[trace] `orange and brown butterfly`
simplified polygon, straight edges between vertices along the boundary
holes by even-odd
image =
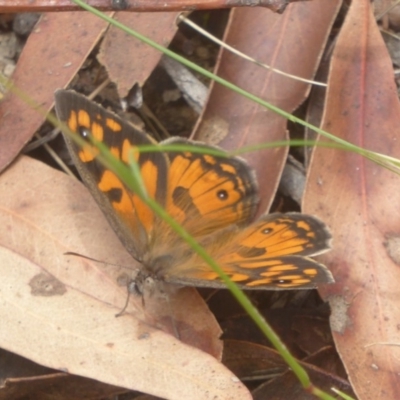
[[[92,137],[106,145],[112,153],[126,164],[135,153],[146,191],[203,246],[231,279],[244,289],[274,290],[315,288],[318,284],[334,282],[328,268],[309,257],[328,251],[330,247],[331,236],[324,223],[312,216],[296,213],[264,215],[252,223],[258,202],[258,190],[254,173],[244,160],[237,157],[225,157],[208,154],[213,147],[184,139],[174,139],[161,142],[159,146],[170,144],[185,144],[185,151],[140,153],[134,150],[141,145],[155,144],[154,140],[122,119],[81,95],[72,91],[60,90],[55,93],[57,117],[68,126],[70,130],[87,140]],[[226,285],[221,279],[168,224],[159,219],[135,193],[128,189],[122,181],[96,159],[96,149],[88,142],[87,146],[79,147],[65,134],[67,145],[78,171],[126,249],[142,266],[135,279],[136,288],[140,293],[145,280],[164,281],[189,286],[222,288]],[[202,154],[189,149],[202,149]]]

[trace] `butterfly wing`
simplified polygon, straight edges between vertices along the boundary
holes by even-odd
[[[272,214],[263,216],[257,221],[246,228],[241,230],[228,229],[208,238],[202,243],[224,271],[233,281],[246,289],[266,289],[273,290],[314,288],[319,283],[329,283],[334,281],[330,271],[323,265],[308,257],[319,254],[329,250],[331,237],[325,225],[317,218],[307,215],[295,213],[288,214]],[[212,287],[225,287],[224,283],[216,273],[198,256],[193,254],[182,264],[170,269],[167,279],[189,285]]]
[[[166,153],[170,161],[166,205],[166,210],[189,234],[198,239],[230,226],[244,226],[252,220],[258,205],[258,190],[254,173],[244,160],[237,157],[231,157],[215,154],[216,152],[223,153],[221,149],[185,139],[174,138],[161,143],[161,145],[185,145],[185,150]],[[171,265],[183,263],[187,257],[186,244],[180,236],[176,234],[166,222],[160,222],[157,227],[157,232],[154,236],[153,248],[150,260],[146,260],[153,271],[157,271],[164,279],[163,272],[168,273]]]
[[[159,152],[149,153],[140,153],[132,151],[136,146],[154,144],[151,138],[111,112],[73,91],[59,90],[55,93],[57,117],[68,126],[69,130],[87,140],[89,134],[99,141],[105,144],[116,157],[127,163],[130,157],[135,156],[141,172],[143,181],[149,195],[165,207],[166,198],[168,166],[168,160],[164,154]],[[115,174],[105,168],[95,157],[98,152],[96,148],[89,144],[81,148],[70,139],[68,133],[63,133],[68,149],[82,179],[89,188],[92,194],[122,242],[133,257],[140,260],[145,253],[149,251],[150,243],[157,223],[153,213]]]
[[[235,224],[240,226],[250,222],[253,218],[258,205],[258,190],[254,173],[244,160],[237,157],[227,157],[209,154],[211,150],[215,152],[216,148],[200,143],[176,138],[162,143],[185,145],[189,150],[179,152],[168,152],[170,163],[168,182],[167,211],[193,236],[200,237],[216,230]],[[190,150],[192,148],[198,152]]]

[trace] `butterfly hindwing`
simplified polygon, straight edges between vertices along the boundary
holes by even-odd
[[[315,217],[294,213],[264,215],[254,223],[243,229],[228,229],[206,239],[204,244],[210,254],[230,278],[239,285],[247,289],[267,289],[271,290],[313,288],[319,283],[333,282],[332,273],[324,266],[308,256],[319,254],[329,250],[331,237],[324,224]],[[185,261],[185,265],[177,265],[177,274],[173,267],[168,278],[172,281],[176,280],[187,285],[191,282],[196,286],[224,287],[222,280],[199,256],[195,255]]]
[[[235,245],[238,246],[238,252],[242,257],[246,257],[246,254],[257,253],[261,257],[278,257],[290,255],[307,256],[316,255],[328,250],[331,236],[326,228],[325,224],[316,218],[308,215],[297,213],[287,213],[285,214],[276,213],[264,215],[255,222],[240,232],[235,239]]]

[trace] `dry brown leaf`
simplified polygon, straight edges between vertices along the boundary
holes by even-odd
[[[228,366],[238,377],[248,379],[257,379],[263,380],[263,377],[268,377],[284,373],[288,368],[281,355],[274,349],[254,343],[245,341],[228,339],[224,341],[224,353],[223,358],[224,364]]]
[[[271,398],[275,400],[282,399],[314,399],[315,397],[302,388],[300,383],[295,377],[276,350],[271,348],[248,342],[236,340],[226,340],[224,347],[224,363],[241,378],[248,381],[267,381],[252,392],[254,399],[262,399]],[[353,396],[349,383],[342,378],[344,372],[338,356],[334,348],[330,346],[321,349],[311,356],[299,362],[312,375],[312,382],[320,388],[330,392],[331,387],[336,387]]]
[[[400,235],[400,180],[399,176],[352,152],[325,148],[317,148],[314,155],[305,200],[305,211],[321,217],[332,229],[334,241],[334,250],[323,257],[333,274],[337,283],[321,289],[324,299],[329,300],[332,310],[331,323],[335,341],[358,398],[362,400],[397,399],[400,388],[398,373],[400,369],[399,323],[400,319],[399,292],[400,272],[399,261],[389,249],[392,242],[397,249],[397,239]],[[399,132],[400,120],[400,106],[394,81],[392,63],[377,26],[368,0],[357,0],[352,3],[337,41],[331,64],[326,106],[322,128],[359,146],[395,157],[400,154]]]
[[[0,171],[8,166],[43,123],[45,114],[54,104],[54,91],[67,85],[79,69],[108,24],[92,14],[79,12],[66,12],[58,13],[43,14],[39,22],[30,36],[22,52],[12,79],[14,85],[18,90],[30,96],[41,108],[41,113],[23,98],[20,93],[8,92],[4,99],[0,104]]]
[[[15,354],[0,350],[1,361],[2,381],[0,391],[0,400],[21,399],[27,398],[38,399],[44,399],[44,396],[49,399],[75,400],[78,398],[82,400],[91,399],[95,399],[112,398],[128,392],[128,390],[103,383],[98,381],[85,378],[60,372],[56,372],[40,366]],[[28,362],[32,367],[27,366]]]
[[[181,337],[216,355],[220,353],[219,328],[201,299],[190,289],[179,290],[170,296],[171,303],[164,305],[164,314],[159,314],[160,302],[155,309],[151,301],[143,308],[141,299],[133,297],[127,311],[122,317],[116,318],[126,299],[126,287],[117,285],[117,278],[124,268],[104,265],[78,257],[65,255],[65,251],[72,251],[101,260],[132,268],[132,260],[108,226],[87,190],[78,182],[32,159],[20,158],[0,177],[0,223],[3,228],[0,233],[0,254],[3,278],[0,285],[1,315],[2,324],[8,328],[0,331],[0,347],[21,355],[43,365],[110,384],[149,393],[170,399],[197,398],[245,399],[251,397],[238,379],[213,357],[182,342],[172,335],[157,329],[173,325]]]
[[[121,29],[114,26],[110,26],[101,45],[101,49],[98,58],[99,60],[106,68],[110,78],[117,86],[118,92],[121,98],[126,97],[130,89],[137,83],[141,87],[153,71],[162,56],[162,53],[121,30]],[[161,45],[167,47],[172,39],[177,30],[177,26],[175,22],[177,17],[177,13],[120,13],[115,14],[115,19],[119,22]]]
[[[235,9],[232,14],[225,39],[228,44],[263,63],[291,74],[305,78],[312,79],[317,67],[329,33],[341,2],[340,0],[319,0],[310,2],[303,2],[289,5],[282,15],[274,14],[264,9],[257,8]],[[287,139],[285,119],[270,111],[220,85],[214,85],[209,102],[196,136],[201,139],[215,124],[219,137],[226,137],[219,143],[222,147],[231,150],[262,143],[273,142]],[[259,67],[228,52],[224,52],[219,68],[218,74],[224,78],[288,112],[292,112],[305,98],[310,86]],[[281,147],[270,150],[263,150],[244,155],[258,173],[260,184],[261,205],[259,210],[264,211],[268,209],[273,199],[283,166],[286,160],[287,149]],[[221,134],[222,128],[226,132]]]
[[[305,357],[333,344],[328,319],[327,310],[303,307],[291,307],[287,306],[282,308],[268,309],[263,309],[262,314],[293,356],[299,359],[303,359]],[[219,318],[226,319],[221,322],[221,326],[224,332],[224,340],[233,339],[261,344],[266,346],[270,345],[269,340],[262,333],[256,325],[251,321],[250,317],[241,312],[239,314],[229,318],[225,316]]]
[[[331,389],[334,387],[351,396],[355,396],[348,382],[335,374],[331,369],[333,364],[337,361],[338,356],[332,347],[328,347],[300,362],[302,366],[309,374],[312,384],[333,396]],[[259,386],[253,393],[254,400],[263,400],[268,397],[277,400],[295,399],[298,400],[312,400],[317,399],[315,395],[305,390],[301,385],[298,379],[292,371],[288,369],[284,373]],[[314,365],[314,361],[319,361],[322,367]],[[275,352],[271,349],[271,353]]]

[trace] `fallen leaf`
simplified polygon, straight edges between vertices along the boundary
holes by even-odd
[[[350,396],[354,396],[352,389],[347,381],[336,375],[330,368],[337,363],[337,355],[330,346],[300,362],[302,366],[307,372],[310,377],[312,384],[320,389],[333,396],[332,387],[338,389]],[[286,372],[267,382],[261,385],[252,393],[254,400],[264,400],[267,396],[276,400],[284,400],[294,398],[297,400],[314,400],[316,396],[303,388],[298,379],[292,371],[287,368]],[[314,361],[319,361],[322,367],[314,365]]]
[[[131,89],[137,82],[141,88],[150,75],[162,57],[162,53],[121,30],[120,28],[114,26],[110,26],[102,42],[99,54],[98,59],[105,67],[112,82],[116,83],[118,92],[121,98],[126,97]],[[168,47],[169,44],[177,30],[176,20],[177,14],[172,12],[144,13],[128,13],[120,12],[115,15],[115,19],[119,22],[161,45]]]
[[[264,9],[257,8],[233,9],[224,40],[234,48],[272,67],[303,78],[312,79],[316,70],[330,30],[341,3],[340,0],[302,2],[289,5],[282,15],[274,14]],[[221,126],[225,129],[224,139],[218,144],[228,150],[234,150],[265,143],[271,143],[288,139],[286,119],[246,98],[220,85],[212,85],[210,98],[195,136],[200,139],[204,139],[204,133],[208,135],[214,124],[220,138]],[[309,90],[309,85],[262,68],[227,51],[223,51],[217,74],[253,94],[288,112],[292,112],[305,98]],[[259,178],[261,203],[260,212],[268,210],[275,194],[286,159],[287,149],[283,146],[267,150],[260,150],[243,155],[256,170]]]
[[[19,58],[12,80],[17,92],[9,91],[0,104],[0,171],[10,164],[19,153],[24,145],[30,140],[35,132],[43,123],[46,114],[54,103],[54,91],[67,85],[80,68],[107,26],[107,23],[92,14],[79,12],[43,14],[29,38]],[[26,100],[26,94],[33,100],[35,105],[40,105],[39,110]],[[74,43],[73,51],[70,43]]]
[[[398,344],[400,315],[399,298],[400,270],[388,243],[400,237],[400,216],[398,206],[400,199],[400,180],[399,176],[353,152],[317,147],[312,160],[313,165],[308,181],[304,211],[319,216],[331,227],[334,240],[333,251],[321,257],[333,273],[336,283],[320,289],[325,300],[329,301],[332,309],[331,323],[335,342],[354,389],[359,399],[397,399],[400,388],[398,373],[400,366],[400,348]],[[399,132],[400,120],[400,106],[394,81],[392,63],[367,0],[358,0],[352,2],[337,41],[331,64],[324,118],[322,128],[339,137],[364,148],[395,157],[400,154]]]
[[[170,302],[165,302],[164,315],[156,314],[162,306],[153,307],[151,303],[142,305],[141,298],[132,296],[127,311],[116,319],[126,300],[126,286],[119,286],[117,277],[136,266],[110,228],[88,192],[79,182],[32,159],[24,157],[17,160],[0,178],[0,222],[3,228],[0,234],[0,255],[3,277],[0,285],[1,319],[6,329],[0,330],[0,347],[16,353],[42,365],[117,386],[137,390],[170,399],[195,398],[220,398],[241,399],[250,398],[247,390],[238,379],[212,356],[184,343],[160,329],[166,327],[165,316],[169,314],[167,322],[175,327],[179,335],[218,357],[221,351],[219,327],[203,302],[192,289],[177,290],[170,295]],[[75,256],[65,255],[65,251],[74,251],[86,256],[125,267],[106,265]]]
[[[0,367],[2,371],[2,379],[0,393],[0,400],[27,398],[43,398],[43,392],[46,396],[66,400],[74,400],[78,397],[81,399],[105,398],[107,396],[116,396],[127,392],[129,390],[105,384],[98,381],[67,374],[43,367],[31,361],[10,352],[0,349]]]

